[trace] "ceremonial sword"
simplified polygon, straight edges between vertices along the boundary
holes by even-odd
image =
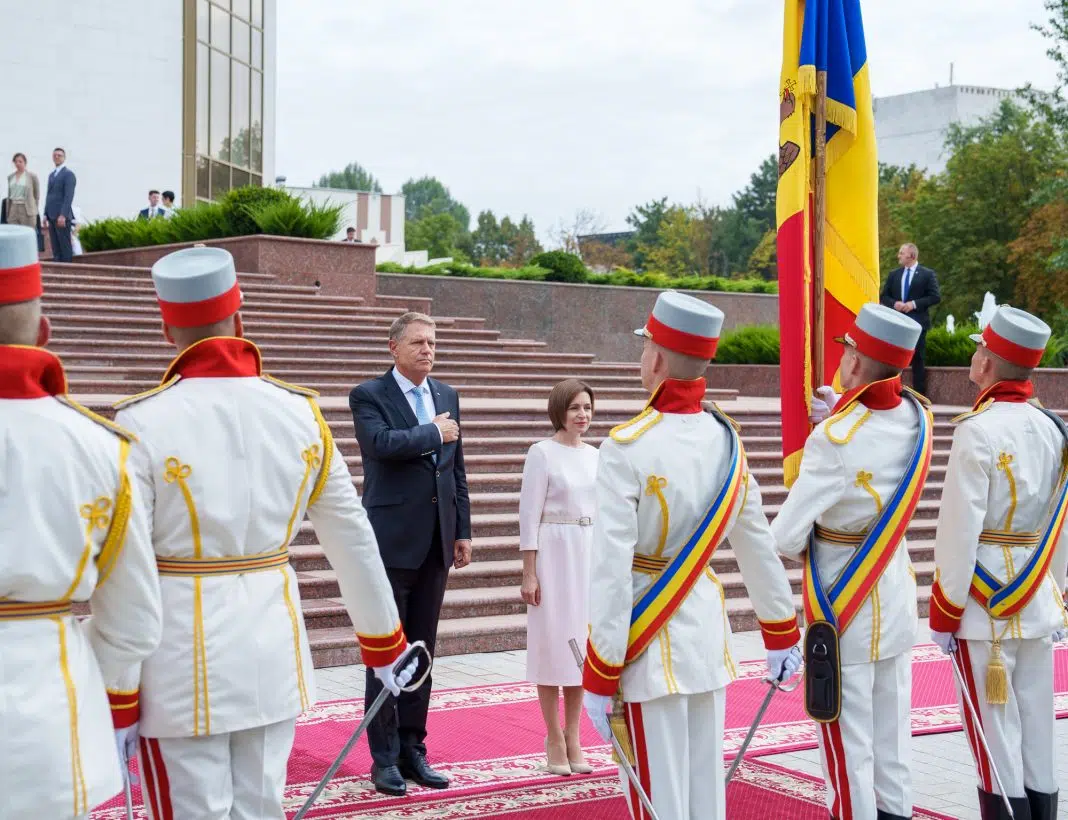
[[[643,788],[636,772],[629,762],[619,741],[610,729],[610,741],[616,756],[627,777],[651,820],[659,820],[651,801]],[[584,659],[576,640],[572,638],[568,642],[580,671],[584,668]]]
[[[957,663],[959,656],[955,647],[950,653],[950,659],[956,679],[961,691],[961,700],[965,703],[973,721],[973,730],[981,743],[986,754],[990,770],[993,774],[1005,807],[1010,818],[1016,818],[1011,805],[1007,796],[981,725],[981,719],[971,701],[969,692]]]
[[[131,789],[129,767],[129,761],[125,762],[126,768],[123,779],[126,820],[134,820],[134,810]]]
[[[744,740],[725,777],[725,785],[728,784],[742,761],[745,753],[752,740],[771,701],[778,690],[787,693],[794,691],[803,681],[803,676],[799,676],[797,681],[793,686],[787,687],[782,685],[779,680],[767,680],[769,689],[750,727]]]
[[[295,816],[292,820],[301,820],[311,808],[343,763],[357,741],[391,694],[389,690],[383,687],[380,693],[365,712],[364,716],[343,748]],[[427,668],[419,679],[401,687],[401,691],[410,692],[414,691],[422,685],[430,673],[433,661],[424,641],[416,641],[410,645],[393,666],[394,676],[403,670],[416,652],[420,652],[427,657]]]

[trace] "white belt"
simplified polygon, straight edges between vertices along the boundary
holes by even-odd
[[[592,526],[593,520],[591,517],[585,516],[578,518],[567,518],[560,516],[549,516],[543,515],[540,523],[545,524],[577,525],[583,527]]]

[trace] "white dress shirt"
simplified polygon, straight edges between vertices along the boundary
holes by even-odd
[[[402,374],[395,366],[392,370],[392,375],[405,397],[414,414],[418,417],[416,406],[416,389],[422,389],[426,408],[432,416],[437,415],[432,392],[425,378],[421,384],[417,385]],[[441,429],[436,425],[439,435],[439,439],[443,440]]]

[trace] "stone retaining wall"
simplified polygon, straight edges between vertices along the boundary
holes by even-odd
[[[503,336],[541,340],[553,351],[595,354],[604,361],[635,361],[640,352],[632,331],[644,324],[660,290],[647,288],[400,274],[378,273],[378,292],[382,294],[430,296],[433,300],[433,310],[436,315],[485,317],[487,326],[499,329]],[[745,294],[699,291],[686,291],[694,296],[713,303],[726,313],[726,330],[741,326],[778,323],[778,297],[774,294]]]

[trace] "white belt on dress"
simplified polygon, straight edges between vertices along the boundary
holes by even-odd
[[[577,518],[567,518],[560,516],[543,515],[540,523],[545,524],[577,525],[583,527],[592,526],[593,520],[591,517],[585,516]]]

